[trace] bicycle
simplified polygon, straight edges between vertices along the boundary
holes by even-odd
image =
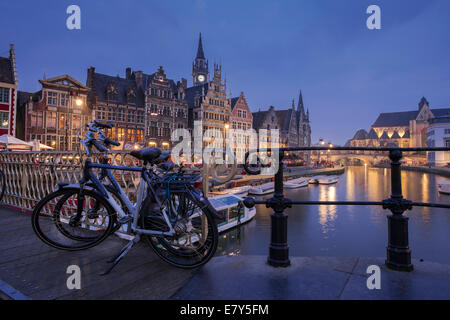
[[[111,260],[112,264],[103,274],[109,273],[133,246],[143,237],[159,257],[172,265],[183,268],[194,268],[203,265],[214,256],[218,242],[218,232],[216,220],[220,217],[212,206],[196,187],[200,175],[184,174],[182,165],[177,172],[171,172],[174,168],[174,163],[166,161],[170,155],[157,148],[151,148],[131,151],[130,155],[144,162],[142,168],[108,165],[107,154],[110,146],[121,144],[106,137],[102,130],[112,128],[113,124],[105,124],[95,121],[90,124],[85,140],[79,139],[88,155],[83,163],[82,176],[77,186],[62,182],[57,184],[57,189],[39,201],[32,214],[32,222],[33,230],[43,242],[55,248],[72,251],[87,249],[97,245],[125,225],[134,238]],[[140,180],[135,205],[130,201],[110,170],[120,170],[140,173]],[[92,162],[92,151],[93,147],[106,157],[99,163]],[[101,169],[98,177],[94,174],[93,169]]]

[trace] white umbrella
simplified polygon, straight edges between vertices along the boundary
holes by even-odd
[[[8,148],[24,148],[22,147],[29,148],[30,148],[34,145],[31,143],[29,143],[14,137],[8,134],[3,134],[5,135],[0,136],[0,145],[3,145],[7,147]]]

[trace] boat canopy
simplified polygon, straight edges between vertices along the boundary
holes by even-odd
[[[237,206],[239,202],[243,200],[242,198],[235,195],[228,194],[228,195],[213,197],[208,198],[208,199],[211,204],[217,211],[225,209],[231,207]]]

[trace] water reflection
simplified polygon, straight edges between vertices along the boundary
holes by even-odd
[[[384,257],[387,241],[387,221],[386,216],[390,213],[378,206],[295,206],[286,210],[288,217],[288,239],[291,256],[339,256]],[[348,167],[336,185],[313,185],[303,188],[284,191],[287,197],[297,200],[317,200],[324,201],[347,200],[379,201],[390,196],[390,181],[391,177],[389,169],[379,169],[362,167]],[[417,258],[450,264],[450,243],[447,238],[450,227],[450,213],[447,209],[427,208],[415,208],[407,213],[409,217],[410,241],[413,258]],[[270,215],[273,211],[263,205],[257,205],[257,213],[254,220],[249,223],[231,231],[220,239],[218,254],[248,254],[267,255],[270,238]],[[450,196],[437,193],[436,181],[446,179],[432,175],[414,172],[402,171],[403,196],[407,199],[420,202],[437,202],[450,203]],[[259,199],[271,198],[270,195]]]
[[[319,222],[322,226],[322,233],[327,234],[330,230],[334,230],[334,224],[332,223],[337,217],[337,209],[336,205],[322,205],[318,206],[319,212]],[[319,192],[319,201],[336,201],[336,186],[332,185],[329,186],[321,185],[319,187],[320,191]]]

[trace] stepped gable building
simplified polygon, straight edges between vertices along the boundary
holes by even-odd
[[[90,123],[93,118],[92,108],[87,104],[87,99],[90,89],[68,75],[64,75],[39,81],[43,88],[40,91],[28,96],[29,100],[25,105],[25,140],[36,140],[58,150],[79,150],[79,138],[85,131],[85,125]]]
[[[286,147],[309,146],[311,145],[311,128],[309,118],[309,111],[305,111],[303,103],[302,93],[300,91],[299,100],[297,106],[297,110],[295,110],[295,103],[293,99],[292,104],[292,108],[285,110],[276,110],[272,105],[268,111],[260,111],[253,113],[253,128],[257,131],[261,129],[280,129],[280,139],[279,141],[280,147]]]
[[[187,104],[185,100],[184,88],[181,82],[176,83],[172,80],[167,78],[162,67],[152,74],[146,74],[141,71],[132,71],[130,67],[126,69],[125,78],[115,77],[97,73],[92,66],[88,71],[88,84],[92,89],[91,102],[94,107],[96,119],[115,123],[115,127],[109,132],[110,137],[122,143],[120,148],[129,149],[147,146],[167,149],[171,148],[171,133],[175,128],[187,128]]]
[[[16,135],[16,123],[17,101],[18,78],[17,74],[14,47],[11,43],[8,58],[0,57],[0,135],[7,134],[14,136]]]
[[[431,109],[426,98],[423,96],[418,105],[418,109],[412,111],[385,113],[381,113],[371,127],[369,132],[365,138],[357,133],[350,142],[350,146],[374,146],[372,147],[385,146],[414,147],[425,147],[427,138],[427,130],[430,124],[433,119],[448,116],[450,115],[450,108],[435,109]]]
[[[278,144],[279,147],[286,147],[286,137],[282,135],[282,125],[276,111],[274,106],[270,106],[267,111],[260,111],[252,113],[253,119],[253,128],[257,131],[259,139],[264,138],[260,131],[265,129],[269,131],[273,129],[279,129],[279,138],[271,137],[270,132],[267,133],[267,137],[264,137],[265,140],[259,140],[260,147],[266,145],[267,148],[271,148],[272,143]]]
[[[210,78],[208,66],[208,62],[205,57],[203,49],[201,34],[200,35],[196,57],[194,61],[192,73],[193,79],[193,86],[185,89],[188,108],[188,114],[189,128],[193,131],[195,120],[201,123],[203,147],[218,148],[223,148],[223,140],[214,138],[219,137],[225,138],[226,134],[225,130],[229,129],[231,125],[231,99],[227,98],[226,93],[226,80],[222,82],[222,66],[219,64],[214,64],[214,71],[212,81]]]
[[[232,124],[231,127],[234,131],[236,133],[234,139],[235,144],[233,147],[233,151],[236,155],[239,161],[243,161],[246,152],[250,150],[251,139],[250,136],[251,132],[250,131],[245,134],[247,130],[252,130],[253,117],[244,95],[244,92],[241,92],[240,96],[231,99],[231,120]]]

